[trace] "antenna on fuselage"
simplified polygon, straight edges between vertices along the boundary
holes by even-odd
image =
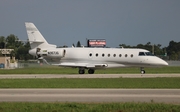
[[[120,46],[121,49],[123,49],[123,46]]]

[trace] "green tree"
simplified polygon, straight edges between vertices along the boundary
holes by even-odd
[[[172,60],[178,60],[180,56],[179,51],[180,53],[180,42],[171,41],[170,40],[169,45],[167,48],[167,53],[169,56],[171,61]]]
[[[119,44],[119,47],[128,48],[132,48],[132,46],[124,44]]]
[[[20,57],[18,56],[22,55],[24,54],[21,54],[19,55],[17,51],[20,49],[18,48],[22,48],[20,47],[24,46],[23,42],[19,41],[18,37],[12,34],[10,34],[10,35],[6,37],[6,48],[9,49],[14,49],[14,53],[10,54],[10,55],[14,56],[14,54],[16,59],[20,59]]]
[[[11,49],[15,49],[21,46],[23,46],[23,42],[19,41],[18,37],[12,34],[8,36],[7,35],[6,42],[6,47]]]
[[[4,36],[0,36],[0,49],[6,48],[5,47],[6,40]]]
[[[21,41],[19,41],[18,37],[12,34],[11,34],[5,38],[4,36],[0,36],[0,49],[5,49],[3,48],[9,49],[13,49],[15,50],[11,52],[10,55],[11,58],[14,57],[17,59],[27,60],[29,59],[33,59],[33,56],[32,56],[28,53],[30,49],[30,45],[29,42],[24,43]]]
[[[80,41],[78,41],[76,47],[81,47],[81,45]]]

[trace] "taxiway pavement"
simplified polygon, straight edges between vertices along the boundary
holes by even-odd
[[[0,89],[0,102],[154,102],[173,103],[180,103],[180,89]],[[51,74],[31,74],[33,75],[27,74],[20,75],[18,74],[8,74],[4,75],[0,75],[0,79],[28,78],[146,78],[167,77],[180,77],[180,74],[90,74],[92,75],[86,74],[82,75],[66,74],[57,75]]]
[[[160,102],[169,103],[180,103],[180,89],[0,89],[0,102],[155,102],[162,103]]]
[[[0,75],[0,79],[8,79],[23,78],[149,78],[164,77],[180,77],[180,74],[85,74],[81,75],[77,74],[21,74],[23,75],[17,74],[7,74],[5,75]]]

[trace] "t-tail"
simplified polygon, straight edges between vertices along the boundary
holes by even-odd
[[[42,35],[33,23],[26,22],[25,24],[27,32],[28,38],[30,43],[31,49],[37,48],[41,48],[45,47],[48,48],[46,47],[56,48],[56,45],[49,44]]]
[[[32,49],[28,52],[31,54],[34,55],[38,52],[39,49],[45,49],[43,48],[47,49],[51,49],[56,48],[56,45],[49,44],[42,35],[33,23],[27,22],[25,24],[27,32],[28,38],[31,48]]]

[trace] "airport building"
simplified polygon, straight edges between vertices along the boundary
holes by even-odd
[[[12,57],[12,60],[10,56],[11,52],[15,49],[0,49],[0,66],[1,70],[3,68],[7,69],[10,68],[17,68],[17,60],[16,62],[15,57]]]

